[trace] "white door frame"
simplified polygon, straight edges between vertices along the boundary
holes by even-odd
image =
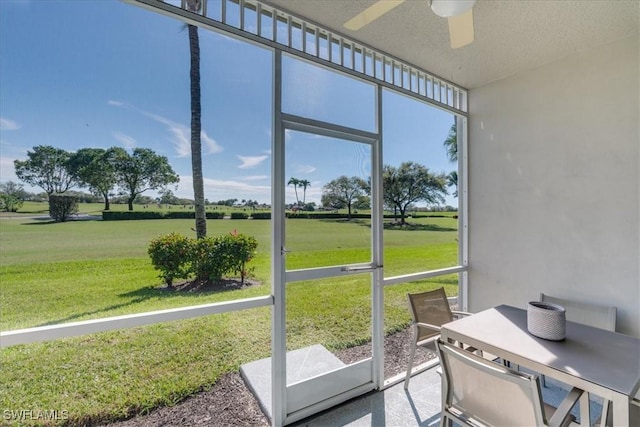
[[[272,293],[274,300],[272,311],[272,426],[279,426],[291,423],[381,386],[384,380],[383,319],[383,228],[381,124],[380,116],[381,88],[376,91],[376,107],[377,133],[369,132],[283,113],[282,108],[282,77],[281,73],[282,53],[276,50],[274,62],[274,112],[272,154]],[[371,149],[371,261],[366,263],[285,271],[285,130],[298,131],[367,144]],[[371,274],[372,314],[371,318],[372,338],[372,357],[317,377],[286,387],[286,282],[306,280],[365,273]],[[345,392],[336,386],[338,377],[359,384]]]

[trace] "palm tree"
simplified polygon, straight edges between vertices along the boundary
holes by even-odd
[[[449,131],[448,136],[444,142],[445,150],[446,148],[448,158],[451,162],[455,162],[458,160],[457,139],[457,126],[455,120]]]
[[[447,152],[447,156],[451,162],[457,162],[458,158],[457,139],[457,124],[455,120],[451,127],[447,138],[443,143]],[[453,195],[454,197],[458,197],[457,188],[458,180],[458,176],[456,171],[452,171],[447,177],[448,182],[448,186],[455,186],[456,189]]]
[[[306,204],[306,189],[311,185],[310,181],[306,180],[301,180],[300,179],[299,184],[303,189],[303,205]]]
[[[189,43],[190,51],[190,84],[191,106],[191,152],[195,216],[195,227],[196,235],[198,239],[206,237],[207,229],[204,196],[204,189],[202,167],[201,136],[201,98],[200,75],[200,54],[198,28],[194,25],[188,24]],[[190,12],[199,13],[201,6],[201,0],[187,0],[187,7]]]
[[[288,185],[293,185],[294,187],[295,194],[296,198],[296,202],[297,206],[299,204],[299,200],[297,190],[298,185],[302,184],[301,183],[301,180],[297,179],[298,178],[291,177],[287,184]]]

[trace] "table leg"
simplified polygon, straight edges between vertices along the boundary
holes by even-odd
[[[615,394],[612,401],[613,425],[618,426],[624,427],[628,427],[630,424],[630,413],[629,406],[630,402],[628,396],[619,394]]]

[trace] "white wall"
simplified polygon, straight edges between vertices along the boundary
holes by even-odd
[[[470,91],[469,166],[469,309],[474,312],[502,303],[525,308],[528,301],[537,299],[540,292],[562,297],[618,306],[618,331],[640,337],[640,130],[639,42],[636,36],[576,54],[557,62],[507,78]]]

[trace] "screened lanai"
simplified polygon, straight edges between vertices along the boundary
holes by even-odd
[[[640,177],[638,1],[574,1],[477,1],[473,8],[475,37],[472,44],[451,50],[446,20],[432,14],[427,1],[406,1],[360,29],[345,28],[345,23],[375,2],[371,1],[202,1],[197,11],[189,11],[189,1],[127,0],[130,4],[254,45],[269,55],[271,101],[270,190],[271,288],[258,297],[201,306],[103,319],[59,327],[33,328],[2,335],[3,346],[211,314],[270,308],[271,351],[267,366],[270,371],[271,424],[289,424],[357,396],[393,385],[384,374],[384,318],[390,311],[407,309],[388,305],[388,293],[404,292],[405,286],[432,279],[450,285],[459,308],[474,313],[503,303],[522,307],[542,293],[617,306],[619,332],[640,337]],[[458,140],[457,180],[455,243],[446,247],[444,258],[424,259],[424,269],[392,262],[392,239],[384,228],[383,169],[398,152],[411,149],[389,131],[396,125],[406,126],[432,120],[455,126]],[[317,263],[296,246],[307,231],[285,217],[291,196],[287,182],[306,156],[321,156],[313,150],[332,150],[341,175],[355,174],[371,186],[369,223],[358,236],[357,251],[335,262]],[[330,283],[346,293],[353,288],[365,288],[367,298],[354,306],[333,307],[332,322],[357,320],[372,348],[359,361],[327,368],[307,379],[290,381],[288,352],[309,350],[309,344],[287,342],[296,312],[287,296],[308,288],[321,305],[323,287]],[[325,92],[314,91],[312,79],[300,82],[301,74],[330,82]],[[430,146],[407,155],[430,166]],[[394,116],[394,104],[409,103],[402,111],[416,110],[416,117]],[[341,100],[344,82],[357,87],[358,96]],[[321,115],[313,106],[320,97],[329,107],[329,115]],[[350,109],[359,111],[356,121],[346,117]],[[320,329],[322,324],[303,325]]]

